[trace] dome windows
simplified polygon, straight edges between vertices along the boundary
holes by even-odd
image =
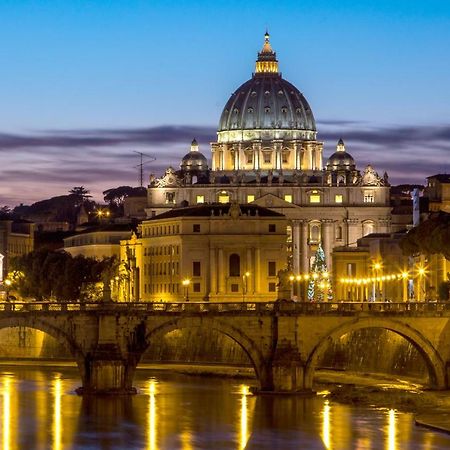
[[[234,114],[238,114],[239,113],[239,109],[238,108],[234,108],[233,111]]]
[[[281,111],[284,115],[285,114],[288,112],[288,108],[286,106],[282,106],[284,107],[281,107]]]
[[[264,93],[265,96],[269,96],[270,95],[270,91],[266,90]]]
[[[269,106],[265,106],[267,107],[264,107],[264,111],[265,113],[269,113],[271,112],[271,108]]]
[[[301,108],[296,108],[295,112],[297,113],[295,114],[302,114],[302,112]]]
[[[249,107],[247,110],[247,111],[249,114],[253,114],[254,110],[252,107]]]
[[[284,92],[281,90],[279,90],[278,93],[279,96],[283,96]]]
[[[256,97],[257,93],[256,91],[252,91],[251,94],[252,97]]]

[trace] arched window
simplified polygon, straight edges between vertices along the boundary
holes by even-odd
[[[312,243],[316,243],[320,242],[321,238],[321,229],[320,224],[316,223],[312,223],[311,225],[310,223],[309,232],[310,242]]]
[[[240,276],[240,256],[237,254],[231,254],[229,258],[229,276],[236,277]]]
[[[336,240],[342,240],[343,238],[343,231],[342,226],[338,225],[336,228]]]

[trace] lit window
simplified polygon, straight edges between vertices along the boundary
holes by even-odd
[[[247,196],[247,203],[250,203],[254,201],[255,199],[255,195],[250,194],[248,195]]]
[[[343,195],[337,194],[335,196],[335,203],[342,203],[343,201]]]
[[[268,151],[264,152],[263,153],[263,162],[266,164],[270,164],[271,162],[271,152],[266,152]]]
[[[282,154],[282,162],[283,164],[287,164],[289,161],[289,151],[284,151]]]
[[[292,196],[291,194],[287,194],[285,195],[284,196],[284,200],[287,202],[292,203],[293,199],[292,200]]]
[[[312,203],[319,203],[321,202],[321,198],[320,194],[311,194],[309,198],[309,202]]]
[[[205,202],[204,197],[204,195],[197,195],[196,198],[196,202],[197,204],[201,204]]]
[[[230,198],[227,192],[225,191],[223,191],[219,193],[218,200],[219,203],[228,203],[230,202]]]
[[[364,193],[364,197],[363,199],[364,203],[374,203],[374,196],[373,192],[366,192]]]
[[[253,164],[253,152],[247,152],[246,155],[246,163],[249,164]]]

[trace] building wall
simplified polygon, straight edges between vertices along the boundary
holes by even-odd
[[[214,216],[212,217],[181,217],[169,219],[157,219],[144,221],[141,226],[141,237],[134,241],[121,241],[121,255],[122,267],[127,267],[127,273],[123,272],[123,280],[132,279],[139,287],[140,299],[146,301],[179,301],[188,297],[190,301],[237,301],[248,300],[263,301],[274,300],[276,296],[277,272],[286,267],[287,256],[286,235],[287,220],[281,216],[268,217],[240,216],[234,219],[228,216]],[[236,254],[240,261],[238,273],[230,273],[230,258],[236,258]],[[125,296],[134,289],[127,288],[123,289]],[[183,280],[189,280],[189,286],[183,286]],[[269,225],[275,226],[275,231],[269,231]],[[269,260],[271,265],[269,274]]]

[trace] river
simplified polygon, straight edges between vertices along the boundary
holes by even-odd
[[[75,449],[117,449],[138,450],[177,449],[186,450],[209,449],[380,449],[393,450],[450,448],[450,436],[415,426],[413,414],[388,409],[351,406],[332,402],[321,396],[307,398],[291,396],[252,396],[249,391],[252,381],[193,376],[143,369],[138,370],[135,379],[138,395],[122,397],[81,397],[74,393],[80,382],[77,369],[69,367],[54,368],[37,366],[29,367],[0,366],[0,382],[1,448],[5,450],[26,449],[58,450]]]

